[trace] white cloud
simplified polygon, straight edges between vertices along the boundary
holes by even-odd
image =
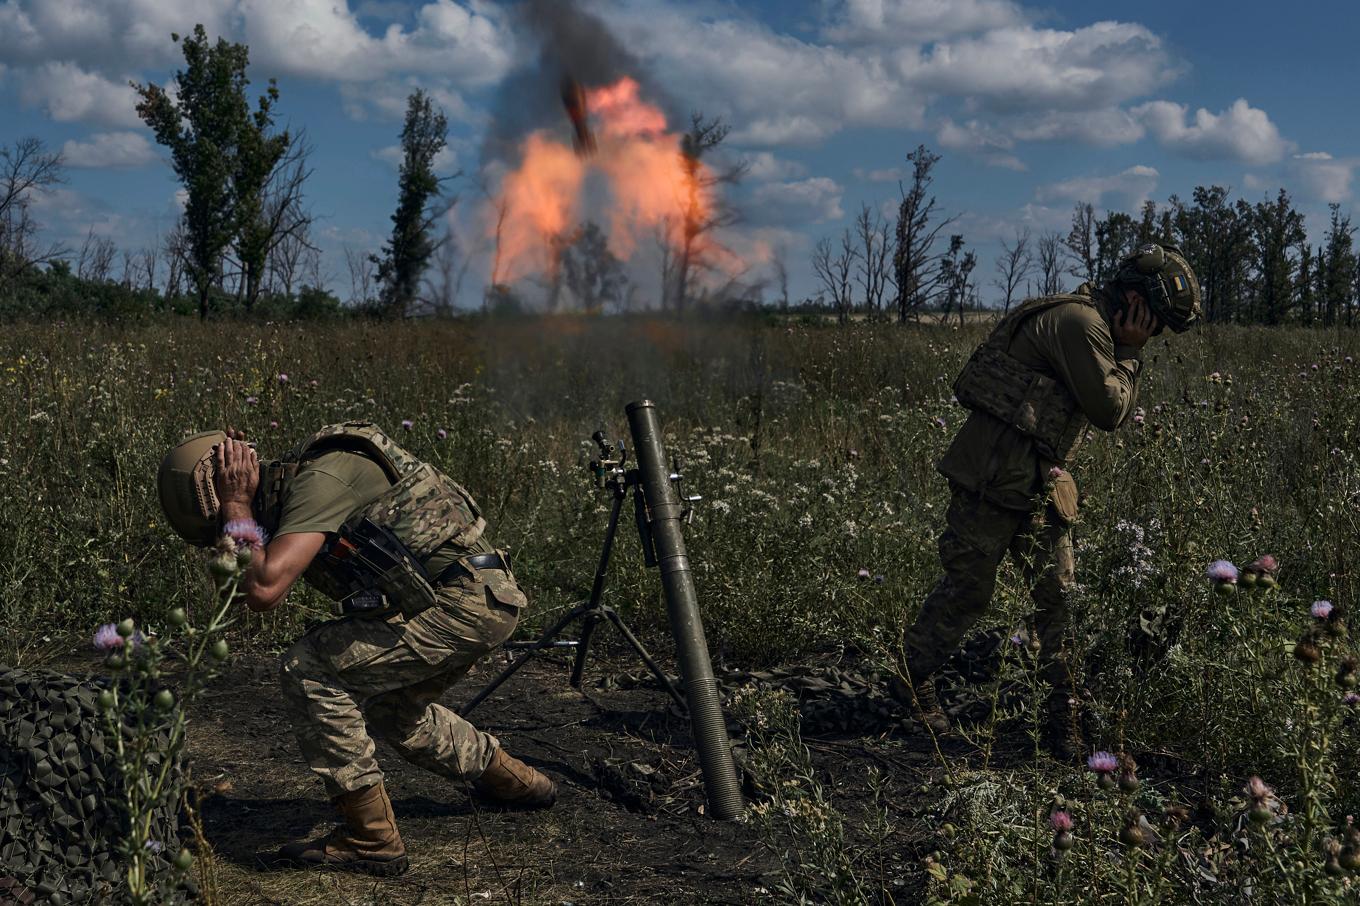
[[[1074,112],[1052,111],[1025,117],[1012,125],[1008,130],[1017,141],[1071,141],[1103,147],[1133,143],[1144,137],[1145,129],[1126,109],[1115,107],[1103,110]]]
[[[802,180],[768,183],[754,187],[750,195],[750,204],[746,207],[752,219],[762,224],[779,224],[817,222],[840,219],[844,214],[841,207],[842,189],[840,185],[828,177],[812,177]]]
[[[823,0],[827,20],[824,35],[833,42],[898,44],[902,42],[925,43],[962,34],[1022,23],[1029,18],[1018,4],[1007,0]]]
[[[902,167],[897,167],[867,170],[857,167],[852,170],[852,174],[858,179],[871,182],[897,182],[906,178],[906,172]]]
[[[465,113],[457,89],[494,84],[510,69],[517,48],[501,6],[481,0],[430,0],[418,8],[409,27],[392,21],[380,35],[369,34],[347,0],[135,0],[0,0],[0,56],[20,74],[27,102],[47,107],[55,118],[129,126],[136,117],[120,103],[109,106],[90,102],[97,89],[112,102],[110,86],[126,82],[126,72],[182,65],[182,54],[170,39],[172,32],[187,36],[196,23],[203,23],[211,39],[221,36],[250,46],[252,78],[260,82],[271,76],[290,75],[364,85],[398,75],[419,75],[434,83],[430,90],[445,92],[440,101],[454,117]],[[61,67],[62,83],[49,88],[51,68]],[[74,87],[75,98],[65,101],[65,93]],[[100,113],[108,108],[120,111],[115,115]]]
[[[1102,176],[1078,177],[1039,187],[1036,191],[1036,198],[1040,201],[1065,200],[1076,202],[1088,202],[1098,206],[1107,195],[1121,195],[1132,207],[1136,207],[1148,198],[1157,185],[1160,174],[1155,168],[1143,165],[1136,165],[1114,175]]]
[[[156,152],[146,136],[139,132],[120,131],[93,134],[89,141],[68,140],[62,147],[62,157],[68,166],[79,168],[127,168],[143,166],[157,160]]]
[[[914,85],[940,95],[962,98],[998,113],[1050,109],[1073,110],[1098,110],[1148,93],[1174,78],[1177,73],[1158,36],[1139,24],[1105,21],[1071,31],[1036,28],[1028,25],[997,28],[976,36],[937,44],[927,49],[909,48],[899,54],[899,64],[905,77]]]
[[[1351,198],[1354,173],[1360,162],[1355,159],[1338,159],[1326,152],[1309,152],[1293,156],[1290,169],[1295,178],[1309,195],[1318,200],[1329,203],[1346,201]]]
[[[755,181],[785,180],[805,176],[808,169],[800,163],[777,157],[767,150],[745,155],[747,166],[746,177]]]
[[[1131,111],[1163,146],[1193,158],[1236,160],[1251,164],[1273,163],[1282,159],[1294,146],[1283,138],[1264,110],[1251,107],[1245,99],[1239,98],[1225,112],[1215,114],[1204,108],[1199,108],[1191,120],[1187,122],[1188,106],[1160,100],[1137,106]]]
[[[962,151],[978,157],[990,165],[1016,171],[1026,171],[1025,164],[1009,151],[1015,143],[1011,137],[976,119],[959,124],[947,117],[937,129],[937,138],[943,148]]]
[[[640,56],[652,60],[660,84],[673,87],[679,103],[711,114],[721,114],[736,127],[729,139],[736,143],[770,146],[816,142],[852,124],[898,129],[921,124],[927,98],[910,89],[881,54],[812,43],[748,19],[702,19],[687,8],[654,0],[624,3],[614,0],[605,18]]]
[[[40,107],[54,120],[62,122],[76,121],[123,127],[141,125],[135,109],[138,98],[126,79],[114,80],[94,72],[89,72],[72,62],[50,62],[23,72],[19,92],[21,102],[27,106]]]

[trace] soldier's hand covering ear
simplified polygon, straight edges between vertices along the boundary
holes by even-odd
[[[1145,301],[1141,296],[1136,296],[1126,309],[1115,314],[1112,333],[1115,344],[1141,349],[1158,328],[1157,319]]]
[[[249,505],[253,498],[259,482],[259,466],[256,451],[244,441],[229,437],[214,448],[214,484],[219,500],[223,506],[229,503],[241,503]]]

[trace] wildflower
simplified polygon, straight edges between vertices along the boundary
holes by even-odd
[[[882,574],[876,574],[873,578],[874,583],[880,585],[884,584],[887,578]]]
[[[269,424],[269,429],[276,429],[279,427],[279,423],[275,420],[271,420]]]
[[[871,577],[871,572],[866,568],[860,568],[857,574],[857,578],[861,581],[868,581]]]
[[[1244,790],[1251,802],[1249,817],[1254,823],[1262,824],[1270,820],[1274,814],[1273,804],[1276,800],[1274,790],[1258,776],[1252,775],[1248,780]]]
[[[439,440],[444,440],[448,437],[446,429],[440,428],[436,431],[436,435]]]
[[[254,406],[258,404],[259,401],[257,397],[253,396],[248,396],[245,401],[248,405]]]
[[[309,387],[315,388],[319,386],[319,382],[316,378],[309,381]]]
[[[1124,752],[1119,758],[1121,771],[1118,783],[1120,790],[1126,793],[1135,793],[1142,784],[1136,775],[1137,765],[1133,758]]]
[[[116,624],[109,623],[99,626],[93,638],[93,646],[98,652],[107,653],[124,645],[124,638],[118,633]]]
[[[413,425],[413,421],[409,419],[405,419],[401,421],[401,427],[406,430],[412,429]]]
[[[1221,383],[1222,379],[1221,372],[1215,371],[1208,375],[1208,381],[1215,383]]]
[[[1126,816],[1125,823],[1119,833],[1120,841],[1131,848],[1138,848],[1147,844],[1147,835],[1143,828],[1145,821],[1140,813],[1135,809],[1130,809]]]
[[[1319,620],[1327,620],[1334,608],[1331,602],[1326,600],[1317,600],[1311,605],[1310,612],[1313,617]]]
[[[1073,840],[1071,833],[1073,823],[1070,813],[1064,810],[1056,810],[1050,816],[1050,824],[1055,833],[1051,846],[1056,854],[1061,855],[1072,848]]]
[[[934,422],[939,428],[943,429],[947,427],[946,421],[941,417],[935,417]]]
[[[281,385],[285,385],[289,383],[289,377],[287,373],[279,373],[277,376],[278,383]]]
[[[1051,481],[1055,481],[1061,478],[1063,474],[1063,469],[1060,467],[1055,465],[1050,468],[1048,472],[1048,477]]]
[[[1240,575],[1237,567],[1229,561],[1220,559],[1212,562],[1206,569],[1206,574],[1211,581],[1220,582],[1235,583]]]
[[[258,549],[263,548],[268,541],[268,532],[252,519],[230,520],[223,528],[223,534],[230,538],[239,547]]]
[[[1115,755],[1107,751],[1101,750],[1088,757],[1088,768],[1097,774],[1097,785],[1106,790],[1113,789],[1116,784],[1112,774],[1118,767],[1118,761]]]
[[[153,854],[159,854],[163,851],[164,847],[162,842],[155,840],[148,839],[145,843],[145,848]]]

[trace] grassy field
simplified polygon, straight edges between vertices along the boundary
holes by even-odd
[[[371,419],[466,484],[486,509],[495,542],[511,549],[534,606],[529,629],[588,590],[605,509],[586,472],[592,430],[624,433],[623,404],[644,397],[657,401],[671,451],[682,457],[693,492],[704,495],[689,536],[710,643],[720,667],[750,669],[801,662],[887,664],[901,628],[933,582],[947,488],[932,466],[966,413],[951,402],[950,382],[985,328],[783,325],[571,318],[460,324],[7,326],[0,349],[0,661],[28,663],[83,644],[97,624],[131,614],[154,631],[171,607],[200,608],[210,593],[201,560],[167,530],[155,499],[158,459],[184,432],[228,425],[244,428],[265,454],[280,452],[324,422]],[[1209,327],[1149,344],[1138,422],[1086,444],[1071,468],[1084,495],[1078,542],[1078,615],[1092,747],[1131,754],[1144,764],[1140,789],[1100,794],[1088,775],[1038,755],[998,762],[992,742],[1027,733],[1026,705],[1001,709],[968,730],[968,745],[942,748],[930,790],[879,815],[930,841],[909,869],[916,890],[937,902],[1176,902],[1237,902],[1249,887],[1259,902],[1344,902],[1351,880],[1325,871],[1329,860],[1350,864],[1346,817],[1358,809],[1356,721],[1341,696],[1350,640],[1323,633],[1320,666],[1290,656],[1320,598],[1348,616],[1360,587],[1360,334]],[[798,847],[784,895],[841,902],[888,901],[883,873],[866,882],[862,820],[839,817],[834,791],[799,764],[805,748],[783,698],[745,704],[761,771],[797,777],[761,811],[768,847]],[[664,644],[665,616],[655,582],[626,538],[610,590],[627,619]],[[276,650],[324,612],[313,594],[296,592],[286,608],[240,621],[236,645],[256,655]],[[1219,557],[1243,565],[1266,553],[1280,559],[1279,590],[1214,594],[1204,568]],[[1023,624],[1028,601],[1010,565],[986,623],[1009,632]],[[1171,644],[1141,652],[1127,640],[1145,610],[1165,610]],[[1006,657],[992,690],[1019,684],[1031,704],[1041,691],[1022,651]],[[1064,860],[1051,856],[1049,814],[1057,808],[1074,816],[1076,847]],[[1247,821],[1254,799],[1241,788],[1253,773],[1275,788],[1269,822]],[[1119,832],[1145,814],[1162,843],[1137,848]]]

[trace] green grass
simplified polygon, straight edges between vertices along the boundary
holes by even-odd
[[[311,326],[177,323],[126,329],[84,325],[7,327],[0,348],[0,660],[15,660],[54,640],[81,644],[98,623],[129,615],[154,629],[171,607],[201,608],[211,595],[199,558],[170,533],[156,504],[154,473],[164,451],[186,432],[228,425],[244,428],[265,455],[279,453],[321,424],[353,418],[373,420],[467,485],[488,513],[494,542],[512,549],[537,621],[587,594],[607,505],[585,472],[596,427],[621,435],[625,403],[644,397],[657,401],[671,452],[683,457],[691,490],[705,496],[688,537],[711,647],[725,666],[756,667],[851,649],[885,658],[937,575],[935,545],[948,495],[933,465],[966,413],[951,402],[950,383],[984,327],[792,326],[766,323],[564,319],[481,323]],[[1234,780],[1248,766],[1288,789],[1299,758],[1287,729],[1302,692],[1287,654],[1316,597],[1353,609],[1360,575],[1360,365],[1360,334],[1212,326],[1150,343],[1139,401],[1146,420],[1086,444],[1071,467],[1084,496],[1077,536],[1080,624],[1102,741],[1166,752]],[[626,536],[609,591],[628,619],[654,635],[665,631],[664,607]],[[1204,580],[1204,565],[1221,556],[1242,565],[1267,552],[1281,559],[1280,593],[1216,597]],[[271,649],[323,612],[315,595],[295,593],[288,607],[244,620],[240,643]],[[1125,642],[1130,624],[1151,604],[1163,606],[1180,632],[1154,663],[1134,659]],[[1017,625],[1028,606],[1009,565],[988,624]],[[1332,800],[1354,808],[1355,729],[1346,725],[1347,763]],[[856,580],[861,566],[886,578],[882,584]]]

